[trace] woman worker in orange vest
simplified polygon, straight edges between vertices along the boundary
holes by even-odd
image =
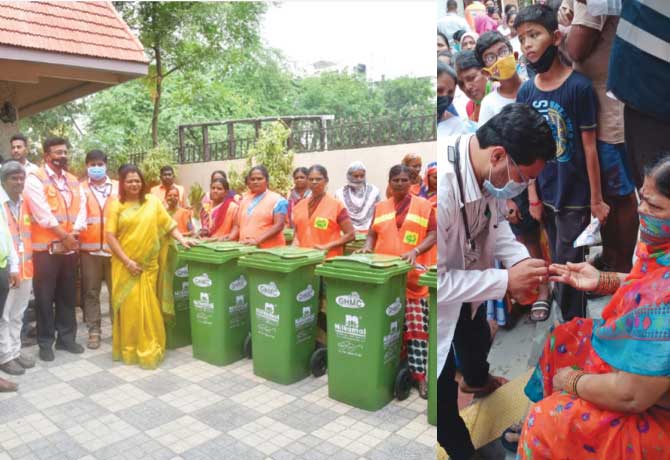
[[[185,208],[179,206],[180,200],[180,194],[178,189],[173,186],[167,190],[165,197],[167,205],[167,212],[177,224],[177,228],[181,232],[183,236],[191,236],[193,232],[193,225],[191,219],[191,211]]]
[[[235,240],[238,236],[241,243],[257,246],[262,249],[286,245],[283,233],[288,209],[288,201],[280,195],[268,189],[270,178],[267,169],[261,165],[253,167],[247,176],[246,181],[249,192],[243,196],[237,218],[230,234],[223,240]]]
[[[326,188],[329,180],[326,168],[320,165],[312,165],[308,171],[308,181],[312,196],[299,202],[293,210],[292,220],[295,228],[295,238],[293,244],[300,247],[313,248],[326,251],[329,258],[343,254],[345,244],[353,240],[355,231],[344,204],[326,192]]]
[[[238,214],[239,206],[235,201],[235,194],[229,193],[229,185],[227,179],[219,177],[219,178],[212,179],[210,187],[210,202],[211,208],[208,214],[207,221],[207,226],[200,229],[200,237],[212,240],[224,240],[231,232]]]
[[[410,194],[411,172],[407,166],[397,164],[389,171],[389,185],[392,195],[390,199],[378,203],[375,210],[375,216],[369,231],[365,246],[357,252],[366,253],[372,252],[399,256],[412,265],[428,263],[427,254],[435,243],[437,229],[435,212],[430,202]],[[428,336],[428,287],[418,285],[418,278],[425,270],[416,268],[408,274],[406,295],[407,299],[405,329],[405,334],[410,372],[418,386],[421,397],[427,398],[427,384],[426,379]]]
[[[413,153],[408,153],[401,159],[401,164],[408,167],[410,172],[410,186],[409,193],[415,196],[419,196],[423,183],[420,173],[422,168],[422,159],[420,155]],[[392,195],[391,187],[387,185],[386,196],[389,199]]]

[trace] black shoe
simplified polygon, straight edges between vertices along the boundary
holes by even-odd
[[[62,350],[67,351],[70,353],[76,354],[80,354],[84,352],[84,347],[79,344],[75,342],[65,343],[58,343],[58,341],[54,347],[58,350]]]
[[[45,361],[54,361],[55,358],[53,350],[50,348],[44,348],[40,347],[39,352],[39,356],[40,360]]]

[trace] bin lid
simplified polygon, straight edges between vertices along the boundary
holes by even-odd
[[[418,284],[423,286],[427,286],[430,288],[437,288],[437,266],[433,266],[428,269],[428,271],[421,275],[419,278]]]
[[[381,254],[354,254],[347,256],[340,256],[329,259],[317,267],[316,272],[320,276],[364,282],[370,284],[383,284],[395,276],[401,275],[411,271],[413,267],[405,261],[399,257]]]
[[[240,266],[245,267],[277,272],[288,273],[305,266],[310,265],[315,265],[322,262],[325,257],[325,252],[319,250],[289,246],[282,246],[273,248],[257,250],[239,259]]]
[[[235,242],[202,242],[187,250],[180,245],[178,247],[181,260],[188,262],[197,262],[215,264],[222,264],[240,256],[257,250],[254,246],[250,246]]]

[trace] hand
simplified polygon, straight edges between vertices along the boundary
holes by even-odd
[[[513,298],[522,305],[532,303],[533,297],[537,298],[540,284],[546,282],[548,275],[548,268],[545,260],[528,258],[518,263],[508,270],[508,290]]]
[[[600,201],[591,203],[591,213],[599,220],[601,224],[604,224],[606,220],[610,210],[610,208],[604,201],[600,200]]]
[[[562,5],[559,9],[557,17],[559,24],[565,27],[569,27],[573,21],[574,13],[571,9],[566,6]]]
[[[557,264],[550,265],[549,270],[550,276],[549,280],[566,284],[580,291],[592,291],[596,289],[600,274],[598,270],[590,264],[585,262],[579,263],[572,263],[568,262],[567,265]]]
[[[130,272],[132,276],[139,276],[142,272],[143,271],[141,266],[136,262],[130,259],[129,259],[127,263],[126,262],[126,267]]]
[[[189,249],[196,245],[197,243],[191,240],[185,239],[183,239],[178,242],[186,249]]]
[[[258,245],[258,242],[256,238],[245,238],[244,240],[240,241],[242,244],[251,245],[255,246]]]
[[[529,212],[532,218],[538,222],[542,223],[543,213],[544,206],[541,203],[535,206],[529,205]]]
[[[67,251],[73,251],[77,250],[79,245],[78,241],[74,238],[73,234],[68,234],[62,241],[63,244]]]
[[[363,254],[372,253],[372,249],[366,246],[363,247],[355,251],[354,250],[354,254]]]
[[[10,288],[19,288],[20,278],[18,273],[10,273],[9,278],[9,284]]]
[[[556,392],[560,391],[567,390],[566,386],[571,373],[575,370],[569,367],[564,367],[557,370],[553,378],[552,387],[553,385],[553,391]]]
[[[316,244],[318,245],[314,245],[314,249],[320,250],[323,251],[328,251],[330,250],[329,245],[325,244]]]
[[[412,250],[405,253],[400,256],[403,260],[407,261],[410,265],[415,265],[417,256],[418,255],[416,250],[412,248]]]
[[[519,224],[521,220],[521,215],[518,207],[516,203],[512,200],[507,200],[508,212],[506,216],[507,220],[512,224]]]

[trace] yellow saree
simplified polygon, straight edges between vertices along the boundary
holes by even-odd
[[[114,317],[113,326],[113,360],[122,360],[125,364],[139,364],[142,368],[155,369],[164,358],[166,342],[165,328],[158,293],[159,261],[161,253],[166,255],[165,245],[169,243],[166,237],[176,225],[159,200],[148,193],[144,204],[137,202],[120,203],[117,199],[111,205],[106,223],[106,231],[115,234],[126,255],[140,265],[144,271],[138,276],[132,276],[121,260],[113,255],[111,263],[113,292],[111,297]]]

